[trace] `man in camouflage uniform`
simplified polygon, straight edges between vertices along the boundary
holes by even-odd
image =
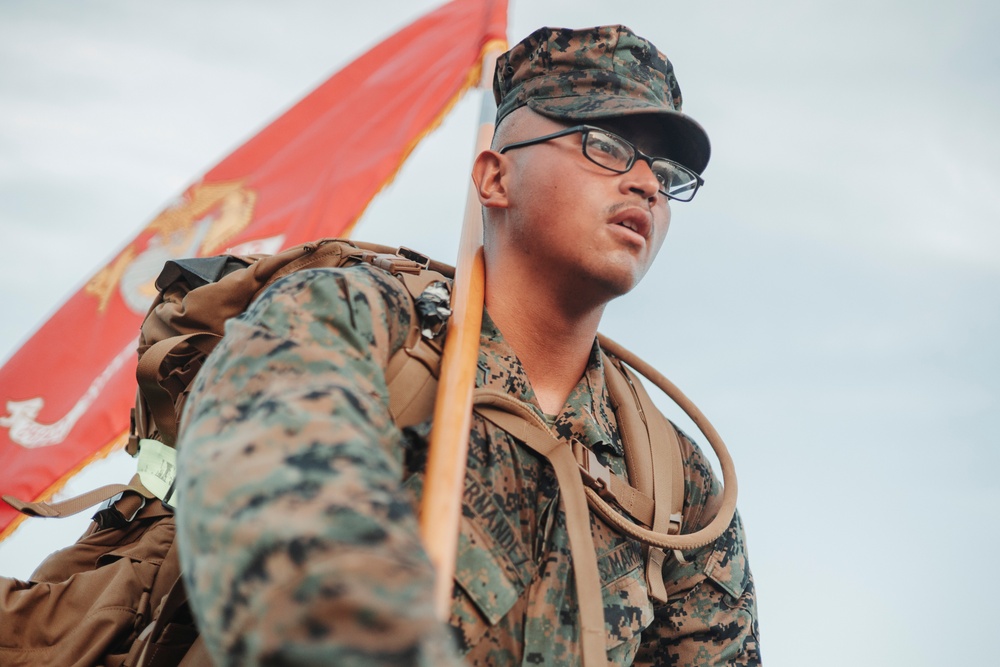
[[[473,665],[575,665],[581,663],[578,613],[565,515],[553,469],[542,458],[479,414],[473,418],[450,628],[434,619],[431,597],[433,571],[418,539],[415,511],[421,491],[430,423],[400,430],[390,418],[385,373],[387,360],[401,347],[415,317],[412,299],[400,281],[375,267],[301,271],[278,282],[235,321],[194,384],[179,448],[182,501],[178,521],[186,583],[207,647],[219,664]],[[494,87],[499,106],[494,146],[476,158],[472,174],[484,209],[487,280],[476,386],[498,389],[530,406],[560,440],[579,440],[616,473],[626,475],[621,440],[608,396],[596,330],[606,303],[634,287],[656,255],[671,219],[668,198],[686,200],[696,189],[710,152],[704,130],[680,112],[681,95],[670,64],[654,46],[620,25],[584,30],[541,29],[499,59]],[[759,665],[755,596],[739,516],[714,544],[667,560],[662,572],[670,601],[655,606],[647,593],[641,545],[590,515],[603,591],[607,661],[624,665]],[[721,489],[700,449],[682,435],[685,485],[683,532],[692,533],[711,521]]]

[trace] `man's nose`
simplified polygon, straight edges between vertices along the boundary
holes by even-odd
[[[623,185],[627,186],[628,190],[636,192],[640,194],[645,198],[653,200],[659,196],[660,183],[658,179],[652,171],[650,163],[642,157],[637,157],[630,170],[626,173],[623,181]]]

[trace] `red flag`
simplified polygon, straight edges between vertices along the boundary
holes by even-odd
[[[154,293],[153,281],[167,258],[216,254],[232,248],[241,253],[268,252],[323,236],[347,235],[374,195],[389,182],[415,145],[439,123],[465,90],[479,82],[481,55],[506,34],[506,0],[455,0],[396,33],[341,70],[190,186],[179,202],[163,211],[36,332],[0,371],[0,493],[33,500],[47,499],[75,472],[123,443],[135,389],[135,350],[138,327]],[[11,533],[21,515],[0,502],[0,540]]]

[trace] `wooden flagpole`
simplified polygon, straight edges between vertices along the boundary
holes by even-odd
[[[476,190],[470,179],[452,296],[452,311],[444,350],[431,434],[420,516],[420,535],[436,571],[435,590],[435,611],[440,620],[447,620],[450,613],[472,409],[484,298],[483,218]],[[488,49],[484,55],[479,86],[483,100],[474,156],[489,148],[492,139],[496,109],[492,93],[492,79],[496,58],[503,52],[499,49]]]

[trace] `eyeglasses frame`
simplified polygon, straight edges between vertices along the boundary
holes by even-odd
[[[501,154],[514,149],[526,147],[543,143],[553,139],[577,133],[582,133],[581,152],[589,161],[606,170],[620,174],[627,173],[635,164],[637,159],[643,159],[652,170],[653,161],[663,161],[669,163],[694,176],[696,184],[689,198],[683,199],[673,196],[661,189],[657,190],[669,199],[677,201],[688,202],[692,200],[700,187],[704,184],[704,179],[698,174],[689,168],[673,160],[663,157],[657,157],[648,155],[639,150],[634,144],[617,134],[606,129],[584,124],[571,127],[546,135],[505,145],[496,151]],[[587,136],[590,131],[598,131],[616,138],[632,149],[632,155],[624,169],[619,170],[598,162],[587,153]]]

